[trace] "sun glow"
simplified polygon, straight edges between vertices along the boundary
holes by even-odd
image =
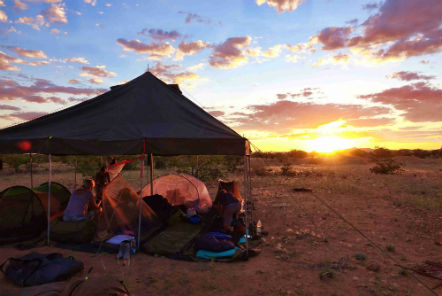
[[[314,139],[306,141],[307,146],[309,151],[314,151],[318,152],[327,153],[333,152],[337,150],[341,150],[350,148],[354,146],[354,141],[355,140],[342,138],[334,136],[325,136]]]
[[[308,151],[313,151],[325,153],[329,153],[333,152],[337,150],[347,149],[353,147],[356,142],[352,139],[344,138],[333,135],[346,129],[342,126],[345,124],[345,120],[339,120],[317,127],[316,132],[320,135],[313,139],[306,141]]]

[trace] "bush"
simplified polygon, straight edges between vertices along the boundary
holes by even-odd
[[[281,167],[281,175],[286,176],[293,176],[297,173],[293,171],[292,170],[291,164],[287,163],[285,164]]]
[[[371,168],[370,167],[370,172],[376,174],[394,174],[398,173],[402,170],[401,165],[401,164],[397,162],[390,158],[379,160],[378,159],[375,166]]]

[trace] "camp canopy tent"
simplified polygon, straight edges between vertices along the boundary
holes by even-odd
[[[62,155],[120,155],[150,153],[157,155],[247,155],[249,150],[247,140],[203,110],[181,94],[149,72],[142,75],[99,96],[71,107],[0,131],[0,153],[20,153],[27,152]]]
[[[50,166],[49,181],[51,183],[51,155],[120,155],[139,154],[162,155],[250,155],[249,141],[213,117],[177,91],[148,72],[140,76],[101,95],[63,110],[14,126],[0,130],[0,154],[21,153],[26,152],[48,154]],[[249,167],[249,157],[245,157],[244,166],[244,183],[249,185],[244,187],[244,191],[250,190]],[[151,164],[151,183],[152,181],[152,161]]]

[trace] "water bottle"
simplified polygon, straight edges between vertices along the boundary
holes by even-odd
[[[256,232],[258,236],[262,235],[262,224],[261,220],[258,220],[258,221],[256,225]]]

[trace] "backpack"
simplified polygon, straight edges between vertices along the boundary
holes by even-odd
[[[5,277],[20,286],[32,286],[52,282],[65,280],[83,269],[83,263],[71,257],[64,258],[60,253],[42,254],[33,252],[18,258],[8,258],[0,267],[0,271],[4,273]]]

